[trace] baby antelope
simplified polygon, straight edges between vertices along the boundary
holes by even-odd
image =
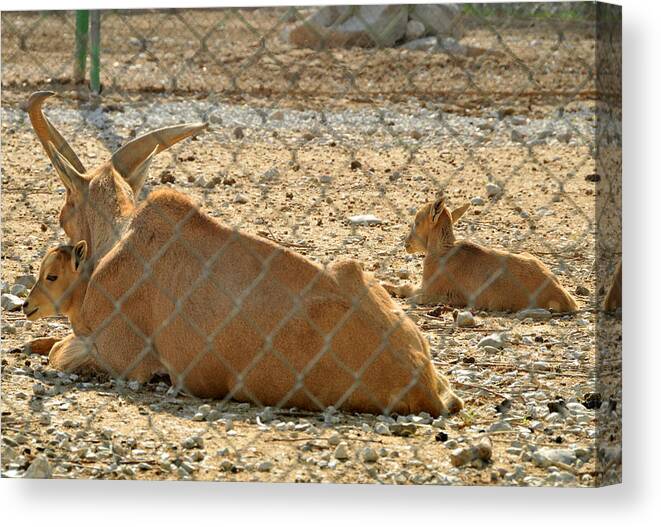
[[[423,276],[421,288],[416,289],[409,285],[397,286],[386,284],[386,289],[395,296],[412,297],[419,303],[441,303],[459,307],[469,307],[492,311],[517,311],[530,308],[543,308],[558,312],[569,312],[577,310],[576,301],[562,286],[550,270],[537,258],[527,253],[515,254],[496,249],[487,248],[468,241],[455,239],[453,226],[468,209],[471,204],[466,204],[451,212],[441,198],[424,205],[417,213],[413,225],[404,244],[408,253],[426,253],[423,264]]]
[[[24,313],[28,319],[32,321],[45,317],[54,316],[60,314],[67,316],[74,328],[77,326],[83,301],[87,287],[88,277],[85,264],[87,257],[87,245],[86,241],[80,241],[74,246],[67,245],[49,249],[46,254],[40,267],[38,280],[30,292],[23,306]]]

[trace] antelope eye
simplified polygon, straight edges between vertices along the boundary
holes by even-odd
[[[46,279],[49,281],[53,282],[57,280],[58,277],[55,275],[47,275]]]

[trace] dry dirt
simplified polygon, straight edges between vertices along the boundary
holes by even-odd
[[[471,28],[463,42],[499,52],[469,59],[397,50],[345,50],[320,53],[291,49],[276,38],[281,10],[141,15],[110,14],[104,17],[103,92],[100,101],[90,100],[86,88],[69,83],[72,17],[2,14],[2,142],[3,280],[12,285],[18,275],[35,274],[46,248],[64,242],[56,217],[63,200],[62,187],[19,107],[33,90],[51,88],[61,95],[45,109],[88,167],[105,159],[120,142],[150,126],[150,121],[117,124],[128,111],[157,114],[162,106],[192,100],[219,104],[210,132],[156,159],[146,191],[168,185],[188,194],[218,220],[276,240],[322,263],[348,256],[359,260],[380,279],[419,281],[422,259],[406,255],[401,244],[414,210],[442,188],[454,206],[479,196],[485,204],[474,206],[457,226],[458,235],[482,244],[535,254],[558,274],[561,282],[579,301],[581,312],[544,321],[519,320],[513,315],[478,313],[478,328],[455,328],[451,310],[405,306],[432,344],[435,363],[448,376],[467,405],[464,413],[429,424],[422,419],[411,437],[377,434],[375,416],[273,410],[275,420],[256,418],[261,409],[231,402],[202,401],[171,393],[162,381],[138,387],[103,379],[62,375],[48,368],[45,358],[16,351],[32,337],[67,334],[67,319],[56,318],[27,325],[21,314],[3,311],[2,364],[3,476],[20,476],[37,455],[48,458],[54,477],[530,485],[550,484],[592,486],[610,469],[597,465],[596,426],[622,409],[616,386],[602,391],[603,406],[579,412],[578,406],[596,387],[596,324],[607,322],[604,341],[617,348],[620,320],[595,311],[603,295],[595,275],[595,162],[593,156],[593,43],[590,32],[573,25],[559,39],[552,20],[525,27]],[[453,468],[449,452],[486,434],[494,444],[491,464]],[[347,126],[339,134],[323,119],[353,111],[384,115],[368,133]],[[499,352],[484,351],[476,342],[494,332],[508,332],[510,342]],[[569,464],[545,463],[536,452],[569,448],[576,456]],[[377,226],[352,226],[348,216],[373,213],[383,221]],[[241,123],[242,113],[262,108],[268,125]],[[414,122],[424,110],[443,117],[417,129]],[[187,27],[206,35],[216,25],[205,52]],[[212,421],[195,421],[200,405],[217,410]],[[337,440],[347,441],[349,459],[334,459]],[[497,181],[504,193],[488,199],[485,184]],[[556,127],[571,121],[577,127],[565,141]],[[65,118],[78,111],[112,123]],[[365,463],[363,450],[370,445],[380,459]],[[616,449],[621,431],[614,424],[609,442]],[[190,120],[185,112],[164,117],[165,121]],[[607,367],[616,373],[620,359],[615,351]],[[312,111],[318,119],[312,124],[296,110]],[[511,140],[512,129],[523,130],[526,141]],[[561,397],[571,410],[550,411]],[[198,177],[220,179],[203,189]],[[506,399],[512,404],[503,414],[495,408]],[[223,108],[235,108],[239,117],[228,119]],[[149,52],[139,53],[140,38],[147,39]],[[539,140],[538,126],[554,131]],[[184,444],[198,436],[203,445]]]

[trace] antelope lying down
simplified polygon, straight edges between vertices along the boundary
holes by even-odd
[[[342,261],[325,268],[270,241],[228,228],[203,213],[180,193],[168,190],[154,192],[139,206],[134,203],[154,154],[203,129],[204,125],[185,125],[158,130],[130,142],[113,155],[110,161],[87,173],[76,156],[43,114],[40,106],[48,94],[33,94],[28,108],[35,129],[68,193],[59,221],[72,242],[86,241],[94,267],[74,324],[74,333],[54,349],[53,365],[67,372],[92,365],[123,378],[144,381],[165,369],[174,384],[198,396],[318,409],[331,405],[353,411],[415,413],[426,411],[433,415],[457,411],[463,406],[445,378],[432,367],[428,343],[418,329],[382,288],[353,261]]]
[[[529,254],[514,254],[496,249],[486,248],[468,241],[455,239],[452,227],[471,205],[466,204],[450,213],[442,197],[426,204],[417,212],[413,226],[405,241],[407,253],[426,253],[424,260],[422,284],[418,290],[410,285],[398,285],[384,284],[385,288],[396,296],[411,297],[420,303],[442,303],[460,307],[468,306],[474,308],[495,311],[515,311],[536,307],[549,309],[558,312],[568,312],[577,310],[576,302],[547,267],[537,258]]]

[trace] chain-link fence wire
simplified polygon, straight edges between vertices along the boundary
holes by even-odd
[[[321,412],[324,423],[333,423],[334,408],[382,414],[441,413],[457,405],[445,392],[443,409],[436,401],[444,386],[431,379],[409,315],[424,323],[435,304],[486,311],[521,294],[527,301],[514,310],[537,307],[547,287],[559,288],[550,274],[531,282],[506,253],[494,253],[486,266],[482,255],[450,243],[422,282],[451,284],[423,306],[424,295],[413,297],[405,315],[386,299],[379,283],[396,281],[393,270],[414,285],[421,283],[420,269],[410,272],[413,260],[402,260],[404,236],[416,210],[443,195],[429,210],[433,222],[467,198],[464,186],[482,195],[455,228],[458,238],[538,256],[579,300],[577,315],[600,312],[621,252],[619,150],[621,146],[617,89],[599,89],[599,72],[620,70],[600,67],[595,4],[488,5],[470,4],[439,13],[423,6],[337,9],[334,29],[325,28],[316,8],[107,11],[101,12],[101,93],[93,95],[86,84],[72,83],[76,20],[72,12],[2,13],[3,135],[31,129],[24,105],[32,92],[50,88],[61,96],[44,102],[44,112],[90,170],[131,139],[161,127],[196,121],[209,123],[208,129],[154,157],[144,188],[137,185],[139,213],[124,203],[97,203],[92,188],[66,190],[43,155],[31,158],[30,179],[19,187],[10,174],[22,162],[4,147],[4,191],[24,198],[5,208],[5,218],[17,213],[42,227],[37,255],[66,241],[57,227],[60,203],[50,203],[52,189],[76,204],[63,208],[59,222],[75,242],[86,238],[88,258],[62,298],[53,298],[46,274],[37,287],[62,310],[69,293],[87,287],[82,324],[71,349],[97,369],[110,372],[127,394],[126,381],[168,373],[170,398],[186,392],[215,399],[222,416],[235,399],[282,410],[292,407]],[[149,200],[150,193],[160,186],[175,187],[228,227],[206,224],[195,208],[168,195]],[[442,353],[450,337],[442,332],[432,338],[433,370],[445,373],[452,365]],[[449,377],[457,393],[489,390]],[[611,380],[604,394],[617,405],[620,384]],[[613,375],[621,362],[600,339]],[[109,405],[101,405],[89,413],[87,423],[102,419]],[[580,192],[596,195],[596,211],[586,209]],[[374,277],[337,260],[348,257],[359,261]],[[618,321],[608,314],[597,321],[616,332]],[[608,428],[613,446],[619,441],[616,418]],[[431,239],[421,230],[412,237],[423,246]],[[343,23],[358,29],[349,37],[337,28]],[[152,146],[172,142],[164,131]],[[600,222],[608,221],[609,236],[601,236]],[[134,170],[146,156],[125,165]],[[531,357],[529,377],[538,378]],[[451,24],[437,28],[450,12]],[[592,284],[585,294],[575,284]],[[490,306],[489,295],[502,298]],[[114,264],[102,261],[111,252]],[[583,191],[585,180],[596,185]],[[606,111],[594,109],[599,99]]]

